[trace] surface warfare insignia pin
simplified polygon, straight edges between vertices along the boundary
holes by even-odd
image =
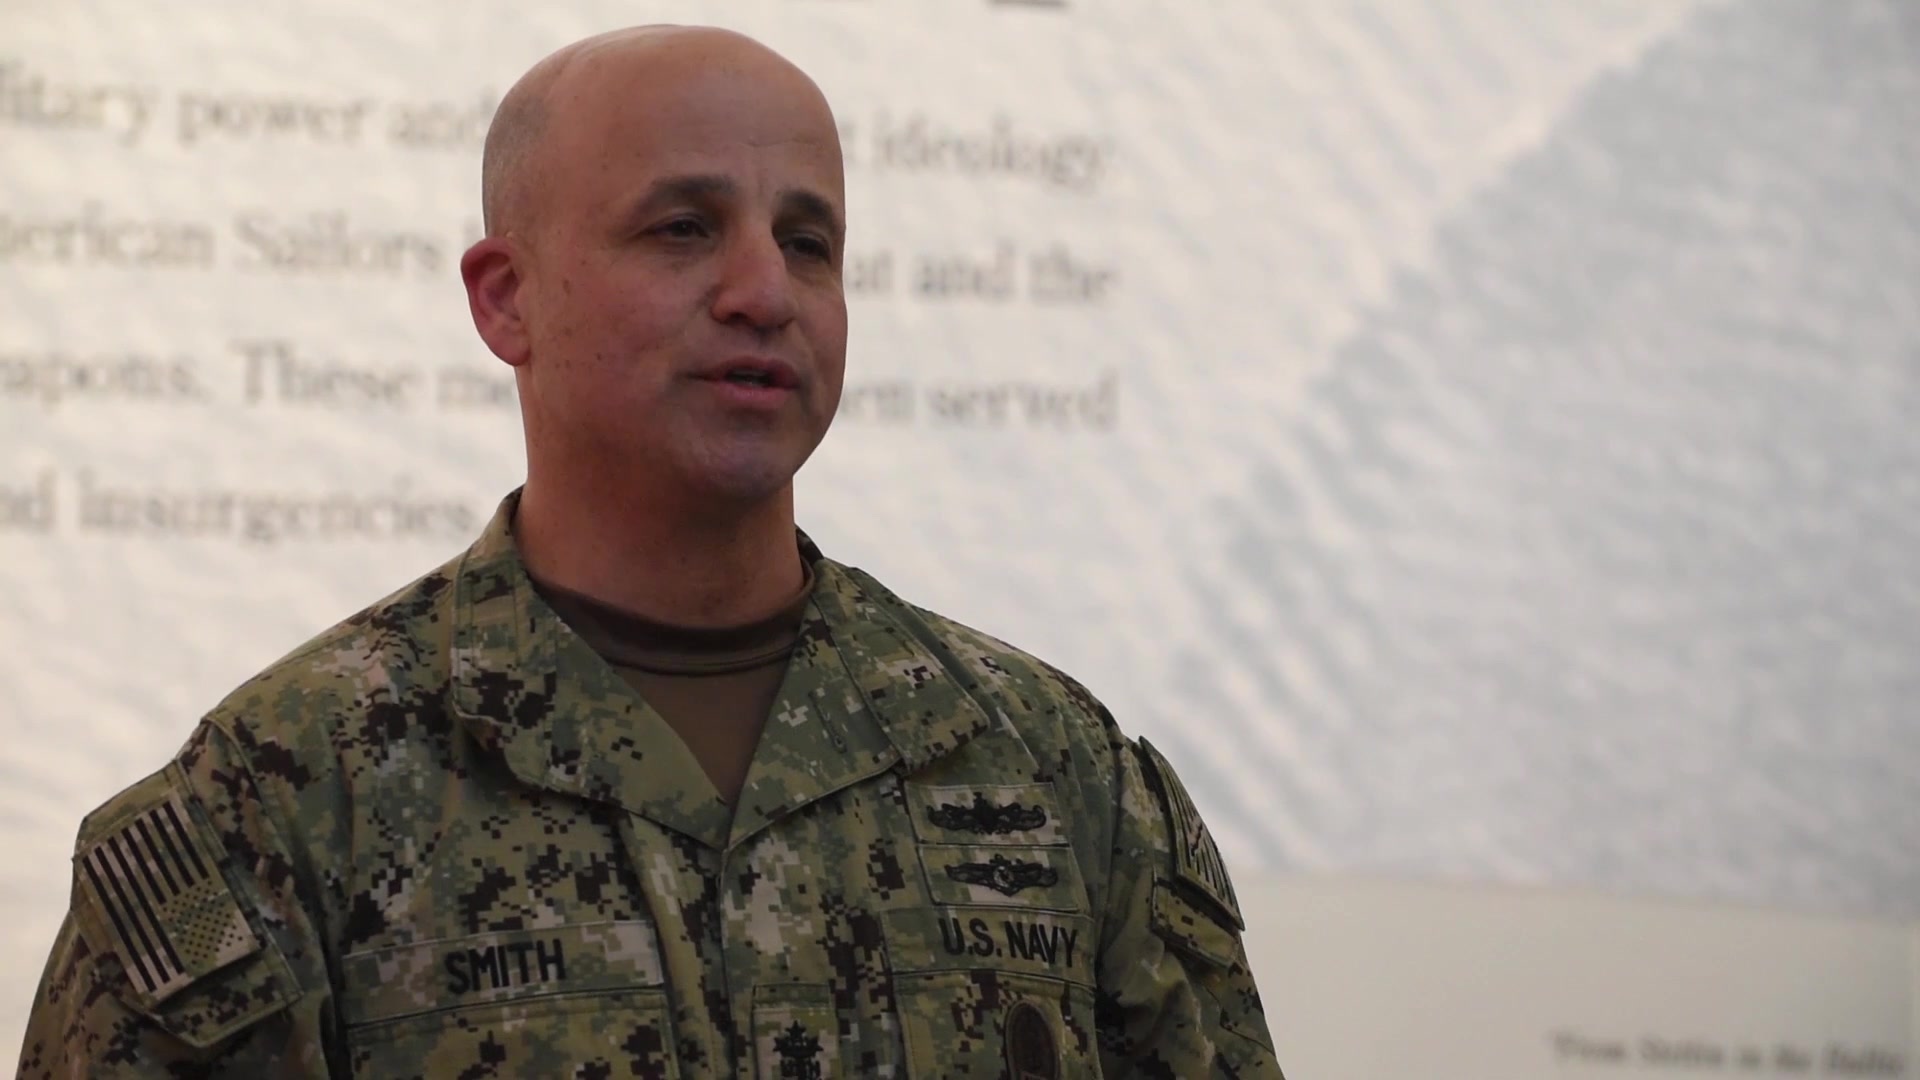
[[[1048,820],[1045,809],[1037,806],[1029,808],[1019,803],[1000,805],[991,802],[982,794],[976,793],[970,807],[948,802],[928,809],[928,817],[931,823],[941,828],[978,834],[1002,835],[1013,832],[1033,830],[1042,827]]]
[[[1009,897],[1029,887],[1050,887],[1058,882],[1058,871],[1039,863],[1011,860],[1003,855],[995,854],[987,863],[969,862],[949,865],[945,871],[951,879],[967,884],[987,886]]]
[[[161,798],[80,852],[75,859],[80,878],[134,988],[150,1001],[161,1002],[202,976],[256,951],[260,944],[195,831],[182,801],[169,789]]]
[[[819,1059],[823,1046],[818,1036],[812,1034],[799,1021],[794,1021],[773,1044],[779,1059],[779,1077],[783,1080],[821,1080],[823,1074]]]
[[[1175,862],[1175,876],[1213,902],[1237,929],[1244,930],[1245,926],[1230,879],[1217,846],[1186,790],[1163,755],[1142,737],[1138,743],[1147,781],[1161,797],[1167,816]]]
[[[1016,1080],[1058,1080],[1060,1074],[1058,1047],[1051,1027],[1043,1010],[1031,1001],[1019,1001],[1009,1011],[1005,1028],[1005,1043],[1009,1073]]]

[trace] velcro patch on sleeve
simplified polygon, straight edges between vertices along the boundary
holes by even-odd
[[[94,908],[95,924],[110,941],[138,1000],[152,1008],[209,974],[260,950],[261,944],[222,877],[213,852],[177,791],[170,785],[152,785],[133,804],[118,808],[117,821],[106,832],[88,838],[74,859],[78,882]]]
[[[1239,947],[1239,936],[1214,915],[1201,911],[1195,903],[1185,898],[1184,891],[1164,881],[1156,881],[1153,886],[1151,914],[1152,925],[1163,938],[1190,953],[1198,955],[1219,966],[1230,967],[1235,963]]]
[[[1218,848],[1190,797],[1167,759],[1143,737],[1137,743],[1147,782],[1160,798],[1166,813],[1174,861],[1173,876],[1216,906],[1236,930],[1244,930],[1245,926],[1231,882]]]

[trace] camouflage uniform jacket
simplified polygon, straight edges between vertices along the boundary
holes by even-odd
[[[537,598],[510,540],[511,499],[469,552],[307,644],[236,690],[206,718],[173,762],[87,816],[78,843],[73,901],[36,999],[19,1072],[24,1077],[356,1075],[382,1077],[1280,1076],[1238,932],[1239,912],[1211,841],[1163,759],[1123,736],[1088,692],[1056,670],[980,634],[904,604],[867,575],[824,559],[802,539],[818,579],[795,652],[736,807],[723,803],[668,726]]]

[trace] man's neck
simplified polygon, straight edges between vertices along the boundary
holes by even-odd
[[[529,482],[522,494],[513,524],[516,545],[530,574],[542,581],[661,623],[695,628],[739,626],[765,617],[792,599],[804,576],[796,546],[790,487],[766,501],[725,514],[689,515],[658,499],[574,496]]]

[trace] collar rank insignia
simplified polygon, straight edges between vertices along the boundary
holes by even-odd
[[[1012,896],[1026,888],[1052,886],[1058,882],[1058,872],[1053,868],[1039,863],[1010,860],[1003,855],[995,854],[988,863],[972,862],[949,865],[945,871],[951,879],[967,884],[987,886],[1007,896]]]
[[[1003,835],[1013,832],[1037,829],[1048,821],[1047,811],[1041,807],[1029,808],[1018,802],[1005,805],[994,804],[982,794],[976,792],[971,806],[945,803],[927,810],[929,821],[940,828],[982,834]]]
[[[780,1059],[778,1076],[783,1080],[821,1080],[823,1074],[819,1061],[822,1045],[818,1036],[811,1033],[796,1020],[774,1042],[774,1048]]]

